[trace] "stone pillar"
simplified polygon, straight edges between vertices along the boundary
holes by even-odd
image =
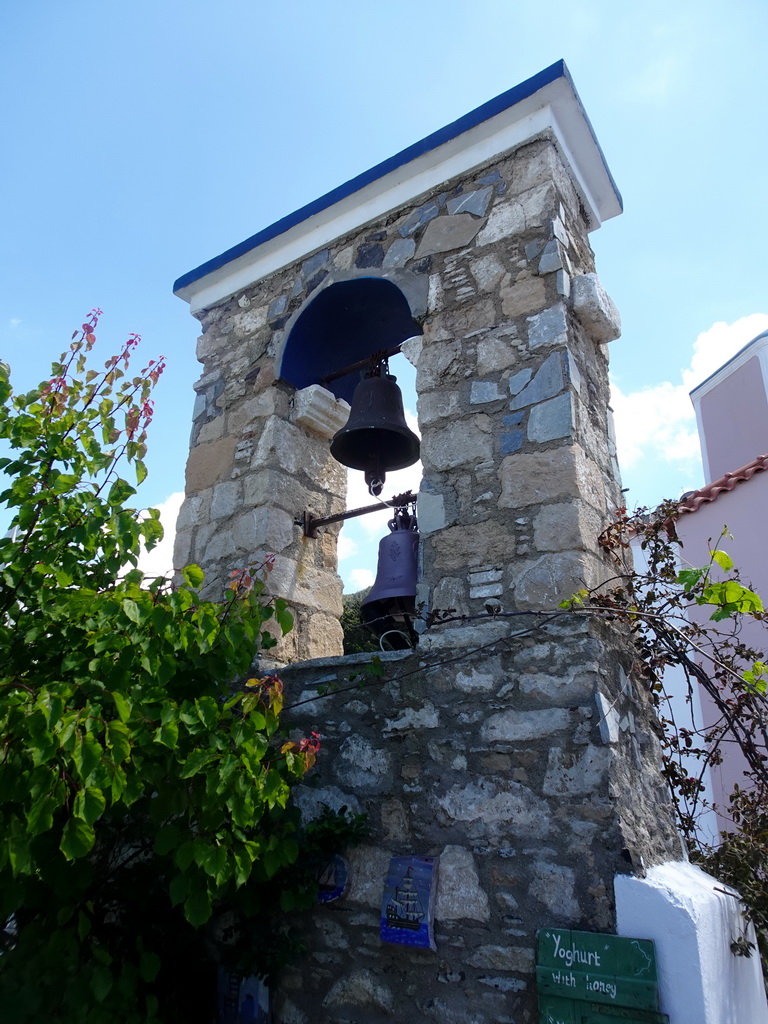
[[[336,514],[345,508],[346,470],[329,456],[329,438],[346,420],[349,408],[317,385],[297,392],[275,382],[274,355],[284,321],[275,314],[276,300],[268,301],[277,282],[272,280],[200,315],[204,331],[198,343],[198,357],[205,367],[198,383],[186,480],[186,497],[179,515],[174,558],[176,567],[196,562],[206,571],[205,594],[219,600],[233,570],[268,563],[267,592],[287,600],[295,617],[295,628],[270,654],[278,662],[342,653],[342,635],[340,626],[342,582],[337,573],[336,542],[339,527],[328,528],[318,540],[308,541],[296,521],[305,509],[318,516]]]
[[[543,139],[523,147],[496,166],[497,186],[473,187],[460,208],[487,206],[489,211],[464,249],[444,251],[450,216],[433,219],[419,249],[431,253],[430,312],[416,358],[424,477],[418,512],[424,542],[422,596],[432,612],[455,608],[455,614],[473,616],[489,608],[501,611],[548,608],[583,587],[595,585],[605,572],[596,539],[620,498],[614,450],[609,438],[607,359],[604,343],[618,336],[618,316],[597,282],[580,201],[552,142]],[[461,626],[453,621],[449,643],[456,643]],[[584,310],[596,311],[590,321]]]

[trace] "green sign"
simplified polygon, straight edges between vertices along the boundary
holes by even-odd
[[[628,1024],[663,1024],[668,1018],[658,1012],[657,973],[654,945],[652,941],[561,929],[543,929],[538,932],[537,983],[542,1024],[617,1024],[620,1020]]]

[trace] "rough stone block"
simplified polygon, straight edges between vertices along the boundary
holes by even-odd
[[[516,331],[513,327],[505,331],[498,331],[489,337],[481,338],[477,343],[477,370],[479,377],[505,370],[517,360],[518,356],[517,346],[515,342]]]
[[[417,260],[428,255],[446,252],[465,247],[471,242],[481,227],[481,222],[470,215],[461,213],[451,217],[441,216],[429,222],[416,254]]]
[[[455,687],[465,693],[479,693],[491,691],[497,686],[502,677],[500,661],[496,659],[484,665],[482,669],[471,667],[457,671],[454,680]]]
[[[268,307],[267,318],[270,322],[280,317],[284,314],[287,307],[288,300],[288,296],[284,294],[275,298]]]
[[[439,727],[440,723],[439,713],[432,703],[427,701],[421,708],[408,707],[403,709],[399,717],[385,720],[383,731],[384,736],[400,735],[425,729],[434,729]]]
[[[407,262],[414,254],[416,250],[416,242],[411,238],[399,238],[392,243],[386,252],[383,263],[383,269],[390,269],[404,266]]]
[[[363,736],[351,735],[342,744],[340,750],[337,771],[338,780],[342,786],[349,787],[355,792],[371,793],[391,789],[392,777],[392,758],[380,746],[376,747]]]
[[[189,495],[185,499],[181,507],[177,518],[176,527],[177,531],[189,527],[200,525],[208,521],[211,496],[213,492],[209,490]]]
[[[446,205],[449,214],[454,215],[461,213],[468,213],[478,217],[484,216],[493,192],[491,187],[471,191],[455,197],[449,200]]]
[[[292,558],[277,554],[272,571],[267,580],[268,594],[283,597],[293,604],[302,605],[311,610],[325,613],[339,618],[343,610],[341,595],[342,590],[341,581],[337,574],[302,563],[298,563]]]
[[[264,327],[267,322],[267,306],[258,306],[254,308],[248,308],[243,312],[236,315],[233,319],[233,328],[235,333],[242,337],[246,337],[254,333]]]
[[[598,724],[602,742],[606,744],[617,744],[619,741],[619,715],[615,708],[599,690],[595,695],[596,706],[599,718]]]
[[[265,505],[276,505],[298,516],[308,507],[311,492],[294,477],[277,469],[263,468],[249,473],[243,479],[243,503],[245,507]],[[319,496],[311,495],[315,501],[320,501]]]
[[[551,709],[527,711],[523,712],[516,710],[504,711],[490,716],[483,725],[481,732],[481,741],[486,744],[512,744],[547,737],[567,728],[569,723],[569,714],[566,708],[555,708]]]
[[[329,259],[329,249],[323,249],[312,255],[302,263],[300,274],[306,281],[313,276],[319,269],[327,264]]]
[[[299,530],[289,513],[278,508],[263,506],[245,512],[238,517],[233,526],[234,541],[239,549],[248,552],[264,549],[272,553],[281,552],[292,543]]]
[[[355,260],[355,266],[362,269],[367,268],[376,268],[382,266],[384,258],[384,251],[383,246],[379,243],[368,243],[358,246]]]
[[[597,342],[609,342],[619,337],[621,332],[621,322],[619,313],[615,305],[606,292],[595,273],[577,275],[571,282],[571,301],[574,312],[591,338]]]
[[[518,395],[528,384],[531,380],[533,375],[533,370],[528,368],[519,371],[508,379],[508,387],[512,395]]]
[[[534,953],[530,948],[495,945],[485,945],[477,948],[467,959],[467,964],[473,967],[489,970],[525,973],[533,970],[534,962]]]
[[[565,308],[561,302],[554,306],[543,310],[534,316],[528,318],[528,344],[530,349],[535,349],[541,347],[559,345],[564,346],[567,340],[567,322]],[[543,282],[539,282],[543,286]]]
[[[338,657],[343,653],[343,631],[337,614],[328,614],[317,612],[310,616],[304,630],[306,642],[306,649],[311,652],[313,658]],[[338,591],[341,592],[343,582],[338,578]]]
[[[255,427],[257,421],[276,414],[281,414],[288,410],[279,407],[284,404],[279,400],[285,397],[274,388],[268,388],[257,395],[239,403],[227,412],[227,423],[228,433],[233,436],[239,437],[246,431]]]
[[[522,208],[526,230],[543,226],[549,222],[556,204],[556,195],[552,182],[545,182],[519,195],[517,201]]]
[[[502,301],[502,310],[505,316],[515,317],[531,313],[536,310],[540,310],[546,301],[546,290],[544,281],[540,277],[534,276],[520,278],[512,284],[500,287],[499,294]]]
[[[225,481],[215,485],[210,506],[210,514],[213,519],[230,518],[241,506],[242,501],[241,494],[241,487],[239,481]]]
[[[514,410],[518,409],[544,401],[560,393],[564,386],[564,381],[561,354],[553,351],[547,358],[527,385],[513,397],[509,407]]]
[[[214,418],[202,424],[196,438],[196,442],[199,446],[219,439],[224,435],[225,418],[223,415],[219,415]]]
[[[568,753],[559,747],[550,748],[547,770],[544,781],[543,792],[549,795],[558,796],[586,795],[600,791],[613,754],[605,748],[588,745],[580,756]]]
[[[232,470],[234,451],[237,440],[233,437],[223,437],[218,440],[205,444],[198,445],[190,451],[186,469],[186,490],[187,494],[205,490],[229,476]]]
[[[521,784],[506,780],[481,779],[462,785],[456,785],[437,798],[437,806],[454,822],[475,822],[489,837],[512,833],[524,833],[533,837],[543,837],[551,831],[551,821],[547,803]]]
[[[556,503],[545,506],[537,514],[534,520],[534,546],[539,551],[595,550],[598,536],[604,525],[595,511],[583,503],[577,502]]]
[[[317,436],[329,439],[347,423],[351,406],[345,401],[338,398],[330,391],[318,384],[314,384],[295,392],[294,403],[291,419],[294,423]]]
[[[542,861],[535,865],[529,891],[532,896],[540,901],[560,924],[577,923],[582,915],[579,905],[574,895],[575,875],[571,868]]]
[[[447,523],[445,508],[445,503],[443,495],[430,492],[426,490],[421,490],[418,495],[417,502],[417,515],[420,532],[425,535],[443,529]]]
[[[387,985],[371,970],[360,968],[338,979],[332,986],[323,1000],[323,1006],[328,1008],[344,1006],[365,1007],[388,1014],[394,1012],[395,1002],[393,994]]]
[[[471,599],[482,599],[500,596],[503,592],[503,585],[500,583],[486,584],[479,586],[474,586],[470,587],[469,595]]]
[[[570,597],[584,587],[590,588],[598,583],[597,565],[591,563],[583,553],[563,552],[543,555],[534,562],[521,569],[515,580],[514,593],[515,604],[519,608],[532,608],[544,610],[554,610],[560,602]]]
[[[493,253],[473,260],[469,264],[471,272],[474,277],[478,287],[482,291],[491,291],[498,285],[505,273],[504,267],[498,258]]]
[[[435,569],[443,571],[460,570],[466,571],[466,567],[475,564],[506,564],[510,558],[510,545],[509,536],[497,521],[489,520],[483,522],[462,524],[445,528],[431,538]]]
[[[574,422],[572,399],[571,393],[565,393],[547,401],[542,402],[532,408],[528,422],[528,440],[540,443],[569,437],[573,434]]]
[[[567,445],[533,454],[521,453],[508,456],[502,462],[497,472],[503,489],[499,503],[501,507],[522,508],[529,505],[559,501],[574,498],[582,498],[599,510],[605,507],[602,479],[599,469],[585,454],[579,445]]]
[[[486,460],[491,460],[493,449],[493,436],[490,423],[487,417],[475,416],[446,424],[438,429],[432,428],[424,431],[421,444],[421,454],[424,467],[439,471],[444,471]]]
[[[494,206],[487,220],[485,228],[478,235],[477,244],[481,246],[493,243],[510,236],[522,233],[525,229],[525,214],[522,206],[516,201],[505,201]]]
[[[431,220],[439,215],[440,208],[436,201],[431,201],[417,209],[411,214],[399,228],[399,232],[402,237],[408,237],[412,235]]]
[[[323,813],[324,805],[338,812],[345,805],[352,814],[361,813],[361,806],[355,794],[345,792],[338,787],[332,785],[316,787],[312,786],[298,785],[292,792],[292,801],[300,808],[304,821],[313,821]]]
[[[488,897],[480,884],[474,857],[470,851],[460,846],[450,845],[445,847],[440,856],[438,868],[438,884],[435,908],[435,917],[437,921],[444,922],[455,920],[473,920],[487,923],[490,919],[490,907]]]
[[[499,400],[503,397],[496,382],[491,382],[473,381],[471,385],[470,400],[470,404],[483,404]]]
[[[423,428],[441,419],[448,418],[455,418],[462,406],[459,393],[455,391],[447,391],[436,390],[419,395],[417,404],[419,425]]]
[[[538,269],[539,274],[547,274],[562,269],[563,265],[563,261],[560,246],[557,240],[553,239],[546,244],[543,251],[539,262]]]
[[[520,450],[525,442],[525,431],[521,429],[517,429],[504,432],[500,436],[500,455],[505,456],[511,454]]]

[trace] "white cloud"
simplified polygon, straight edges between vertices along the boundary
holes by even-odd
[[[151,551],[147,551],[143,546],[137,567],[148,577],[153,578],[170,574],[173,569],[173,552],[176,528],[176,522],[184,497],[183,492],[174,492],[163,502],[156,506],[160,513],[160,520],[165,531],[163,539]]]
[[[372,586],[375,578],[373,571],[366,569],[356,569],[348,573],[346,577],[350,584],[349,592],[354,593],[358,591]]]
[[[14,329],[21,325],[22,321],[20,318],[11,318],[8,325],[10,329]]]
[[[357,541],[352,538],[349,534],[343,530],[339,535],[337,547],[337,553],[339,562],[357,555],[359,547]]]
[[[695,416],[688,392],[701,383],[757,335],[768,328],[768,314],[752,314],[729,324],[719,321],[697,337],[693,345],[689,365],[681,371],[680,382],[664,381],[652,387],[625,393],[613,382],[611,403],[614,410],[619,460],[623,469],[630,469],[645,460],[652,460],[657,467],[665,465],[680,472],[694,473],[700,451]]]

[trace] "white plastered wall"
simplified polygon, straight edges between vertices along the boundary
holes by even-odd
[[[661,1011],[669,1015],[670,1024],[768,1024],[768,1008],[758,953],[748,958],[734,956],[729,944],[743,933],[743,920],[736,897],[724,891],[726,887],[693,865],[683,862],[670,862],[650,869],[644,879],[621,875],[615,878],[617,931],[620,936],[652,939],[656,945]]]

